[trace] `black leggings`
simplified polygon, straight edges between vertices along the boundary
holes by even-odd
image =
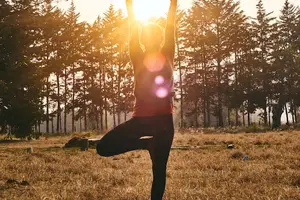
[[[150,154],[152,161],[153,180],[151,194],[151,200],[161,200],[165,191],[166,177],[166,170],[168,158],[174,135],[174,128],[172,114],[164,115],[149,117],[135,117],[124,123],[118,126],[109,132],[101,139],[97,145],[97,153],[104,157],[108,157],[135,150],[148,150]]]

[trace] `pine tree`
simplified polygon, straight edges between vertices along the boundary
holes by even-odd
[[[270,88],[271,79],[270,76],[271,72],[270,63],[271,56],[270,55],[272,49],[274,28],[274,19],[276,18],[271,17],[271,13],[266,13],[263,4],[262,0],[259,0],[257,6],[257,15],[255,21],[253,21],[253,27],[255,34],[256,32],[255,39],[257,42],[257,56],[258,62],[260,69],[256,76],[259,83],[260,91],[259,90],[261,99],[257,99],[259,107],[263,109],[263,117],[264,125],[268,125],[268,110],[267,112],[268,103],[271,99]]]
[[[241,62],[241,57],[243,53],[242,51],[243,45],[251,44],[251,41],[247,41],[247,38],[252,39],[247,36],[248,32],[247,28],[248,24],[246,22],[246,16],[242,13],[236,13],[236,19],[237,23],[232,23],[230,31],[231,31],[230,35],[232,36],[231,40],[232,48],[232,61],[230,66],[232,73],[227,75],[235,78],[230,79],[230,85],[228,85],[228,94],[227,98],[228,114],[228,125],[231,125],[230,115],[231,113],[231,109],[235,109],[235,125],[238,126],[239,122],[239,109],[244,101],[243,96],[244,92],[240,82],[241,82],[240,75],[242,72],[241,67],[242,69]]]
[[[108,120],[107,122],[108,115],[108,111],[110,111],[113,117],[113,125],[115,128],[116,124],[116,100],[117,92],[116,77],[117,73],[115,71],[117,64],[116,57],[118,50],[116,43],[116,38],[118,33],[118,29],[119,21],[118,13],[111,4],[108,10],[104,13],[103,24],[105,28],[103,39],[104,38],[105,53],[107,56],[105,67],[105,77],[107,78],[104,83],[105,90],[104,95],[105,93],[105,102],[104,100],[105,108],[105,120],[106,130],[108,127]],[[108,108],[110,103],[110,110]]]
[[[274,67],[277,67],[277,86],[275,92],[282,103],[282,105],[278,104],[280,110],[284,107],[286,114],[286,119],[289,124],[288,112],[289,113],[286,103],[290,102],[290,109],[293,119],[293,123],[295,123],[295,111],[293,103],[293,98],[295,89],[294,86],[296,85],[297,75],[299,78],[299,73],[297,73],[297,65],[296,63],[297,49],[294,48],[294,44],[297,43],[297,39],[298,35],[297,32],[297,28],[299,16],[299,9],[292,4],[287,0],[286,0],[284,6],[281,11],[278,22],[277,42],[277,46],[276,50],[273,55],[276,62]],[[280,124],[280,121],[276,121],[278,122],[273,125],[277,128]],[[280,120],[281,114],[275,117]]]
[[[74,10],[76,10],[73,0],[69,9],[66,15],[65,20],[65,24],[66,28],[64,31],[64,45],[65,47],[64,52],[65,56],[64,65],[64,73],[63,77],[64,81],[64,132],[67,133],[67,115],[71,109],[72,117],[71,115],[72,127],[71,128],[72,132],[76,131],[75,130],[75,107],[73,106],[75,101],[77,91],[75,86],[76,82],[76,75],[78,72],[78,63],[81,57],[84,52],[86,43],[86,39],[81,36],[85,31],[84,23],[78,23],[78,19],[80,15]],[[71,81],[68,81],[70,77]]]
[[[41,108],[41,102],[43,81],[43,77],[39,69],[39,62],[33,59],[38,56],[39,51],[38,44],[40,37],[39,21],[39,17],[38,7],[39,5],[37,1],[17,1],[12,4],[8,1],[1,2],[0,27],[0,68],[1,72],[0,77],[0,111],[1,125],[10,126],[11,133],[17,137],[24,138],[33,132],[33,126],[39,123],[42,119],[43,115],[43,111]]]
[[[254,40],[255,33],[253,31],[250,24],[246,23],[244,27],[240,31],[239,43],[240,51],[238,57],[238,67],[235,72],[238,72],[238,79],[234,80],[237,81],[235,88],[234,95],[234,99],[231,100],[237,109],[238,108],[242,110],[243,120],[246,113],[247,115],[248,126],[251,124],[250,115],[256,111],[257,107],[256,100],[259,95],[258,92],[258,87],[257,82],[255,77],[257,69],[256,67],[258,64],[256,60],[257,55],[255,51],[256,46],[256,42]],[[236,125],[239,124],[236,118]]]
[[[95,22],[94,22],[91,34],[92,34],[92,42],[95,46],[95,61],[97,66],[98,82],[97,90],[97,94],[94,94],[97,100],[96,99],[99,110],[99,113],[100,119],[97,120],[100,125],[98,125],[101,131],[105,130],[104,129],[103,115],[104,113],[104,98],[105,98],[103,82],[105,81],[105,75],[104,70],[106,58],[105,55],[105,51],[103,41],[104,27],[102,23],[102,19],[98,16]]]
[[[194,116],[193,126],[199,127],[199,120],[198,118],[200,113],[200,109],[199,105],[201,100],[201,86],[203,83],[200,76],[201,64],[203,61],[200,55],[203,52],[201,48],[201,42],[205,41],[203,32],[205,32],[205,24],[202,23],[204,14],[202,14],[204,10],[196,3],[195,3],[192,8],[188,11],[184,26],[185,26],[185,31],[181,34],[183,34],[185,38],[184,45],[185,50],[185,55],[187,59],[187,63],[185,78],[185,86],[186,95],[184,96],[185,100],[191,107],[185,109],[191,109],[189,113],[186,114],[189,116]]]
[[[42,8],[42,15],[40,19],[41,35],[40,41],[41,45],[39,46],[40,50],[39,58],[41,66],[44,76],[46,80],[45,94],[46,100],[46,117],[45,115],[46,122],[46,132],[49,133],[49,127],[51,107],[51,96],[53,96],[54,90],[51,76],[53,71],[55,70],[55,56],[54,56],[57,44],[54,42],[58,40],[57,33],[62,29],[61,22],[61,11],[56,8],[52,6],[52,1],[45,1],[45,2]]]

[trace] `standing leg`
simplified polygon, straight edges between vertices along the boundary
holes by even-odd
[[[154,137],[153,143],[150,149],[150,153],[152,161],[153,179],[151,195],[151,200],[162,200],[164,194],[166,182],[166,172],[168,159],[173,139],[174,134],[174,130],[172,126],[169,129],[159,133],[160,134]]]
[[[107,157],[108,157],[124,153],[130,151],[142,149],[147,149],[148,145],[148,140],[146,139],[140,139],[143,135],[143,127],[141,127],[139,122],[137,119],[133,118],[128,121],[118,126],[109,132],[98,142],[97,147],[97,153],[102,156]]]

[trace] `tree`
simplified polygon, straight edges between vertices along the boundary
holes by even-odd
[[[274,31],[274,22],[273,22],[275,18],[271,17],[272,12],[270,13],[266,13],[263,4],[262,0],[259,0],[257,7],[257,15],[255,21],[253,21],[253,30],[256,34],[255,36],[255,40],[257,43],[257,48],[256,48],[259,67],[258,74],[256,74],[257,79],[259,87],[259,96],[262,97],[257,103],[259,107],[263,109],[263,117],[264,125],[268,125],[268,113],[267,109],[268,103],[271,99],[270,89],[271,77],[271,54],[273,41]]]
[[[63,96],[64,102],[64,132],[67,133],[67,115],[71,109],[72,114],[71,119],[72,127],[71,129],[73,133],[75,130],[75,109],[74,105],[76,96],[76,86],[75,88],[76,80],[76,75],[78,72],[78,62],[81,58],[81,54],[85,51],[85,47],[87,39],[83,38],[82,35],[85,31],[84,23],[79,23],[78,19],[80,15],[74,10],[76,9],[73,0],[69,9],[64,19],[66,28],[63,33],[64,34],[63,38],[64,54],[64,67],[63,71],[64,87],[64,92]],[[71,80],[68,79],[71,78]]]
[[[103,25],[105,28],[103,37],[104,37],[105,55],[106,53],[107,59],[105,65],[104,73],[107,78],[104,83],[104,87],[105,101],[104,100],[105,108],[105,118],[106,130],[108,127],[108,123],[107,119],[108,115],[108,107],[110,102],[110,110],[113,117],[113,126],[116,126],[116,105],[117,97],[116,99],[117,93],[117,79],[116,81],[117,74],[115,71],[118,64],[117,62],[118,48],[116,43],[116,39],[118,36],[118,27],[120,24],[120,13],[116,11],[112,4],[104,14]]]
[[[41,121],[43,115],[43,111],[41,108],[41,101],[43,80],[38,66],[38,62],[34,59],[38,51],[37,45],[39,40],[39,21],[33,20],[39,17],[38,8],[37,10],[38,4],[34,1],[30,2],[25,0],[20,0],[11,5],[9,1],[1,2],[1,10],[4,9],[0,16],[1,17],[0,24],[1,28],[0,35],[0,64],[1,68],[0,83],[1,114],[0,115],[2,120],[1,125],[9,125],[11,133],[18,137],[24,138],[33,132],[32,128],[37,122]]]
[[[40,67],[42,70],[43,75],[46,80],[46,85],[45,89],[44,94],[46,98],[46,114],[45,118],[46,122],[46,132],[49,133],[49,126],[51,109],[50,109],[54,92],[52,77],[51,78],[52,74],[55,69],[55,55],[56,45],[55,41],[57,41],[57,34],[61,29],[61,11],[56,8],[52,6],[52,1],[48,0],[50,1],[45,1],[44,6],[43,4],[40,20],[40,38],[39,53],[38,58],[40,62]]]
[[[179,77],[179,83],[177,83],[177,88],[179,88],[180,104],[180,128],[184,128],[184,95],[183,78],[184,74],[183,73],[185,57],[184,54],[184,42],[185,20],[186,14],[184,10],[177,9],[176,28],[177,26],[176,35],[176,54],[175,58],[176,58],[175,62],[178,67]]]
[[[244,123],[244,115],[247,114],[248,127],[251,124],[250,115],[254,113],[258,107],[256,101],[259,96],[258,91],[259,85],[258,87],[258,82],[256,78],[257,70],[256,66],[260,63],[257,62],[257,54],[255,50],[256,46],[256,43],[254,39],[255,34],[250,24],[246,23],[244,27],[239,31],[239,36],[238,40],[239,40],[238,46],[239,51],[237,60],[238,64],[235,70],[237,74],[234,85],[234,92],[233,99],[231,99],[233,105],[236,108],[242,109],[243,121]],[[236,119],[236,125],[238,125],[238,119]]]
[[[227,71],[226,66],[233,66],[231,65],[225,65],[226,60],[230,58],[233,50],[233,46],[235,38],[233,33],[237,27],[241,26],[244,22],[245,18],[241,11],[240,12],[239,2],[235,2],[230,0],[214,0],[210,1],[203,1],[204,9],[208,10],[210,21],[210,32],[213,37],[212,50],[213,54],[212,56],[214,65],[216,70],[216,76],[217,80],[216,87],[216,97],[217,103],[216,108],[216,112],[218,120],[218,126],[224,126],[223,117],[224,95],[222,91],[225,91],[226,83],[225,79],[227,79],[226,76],[224,78],[224,70]]]
[[[203,82],[201,78],[202,64],[204,61],[202,58],[201,54],[206,52],[202,48],[205,41],[205,31],[207,27],[205,17],[207,16],[204,9],[198,4],[194,3],[193,7],[188,11],[185,21],[185,29],[182,34],[186,38],[183,42],[186,59],[187,64],[186,69],[184,89],[186,91],[185,100],[190,106],[189,107],[190,111],[187,115],[194,116],[194,126],[197,127],[199,126],[199,122],[198,117],[199,117],[200,109],[199,105],[201,100],[203,100],[203,91],[201,91],[202,86]],[[182,80],[182,73],[181,75],[181,82]]]
[[[278,96],[277,98],[281,104],[278,103],[278,109],[281,110],[285,109],[286,115],[287,124],[289,124],[289,120],[288,116],[289,112],[286,103],[290,102],[290,110],[293,119],[293,123],[295,123],[295,109],[293,97],[295,93],[294,94],[297,77],[300,77],[297,69],[296,58],[298,54],[297,50],[293,45],[297,43],[298,37],[297,29],[299,17],[299,9],[292,4],[287,0],[286,0],[284,5],[281,11],[281,15],[279,16],[276,46],[276,50],[273,55],[275,60],[274,65],[277,71],[275,90],[274,93]],[[275,117],[279,120],[272,124],[276,127],[280,126],[280,121],[281,115]]]

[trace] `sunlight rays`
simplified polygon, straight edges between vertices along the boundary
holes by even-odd
[[[165,16],[165,13],[167,13],[169,4],[169,1],[155,0],[133,0],[135,14],[137,19],[143,22],[145,22],[149,20],[150,18],[154,17],[158,17]]]

